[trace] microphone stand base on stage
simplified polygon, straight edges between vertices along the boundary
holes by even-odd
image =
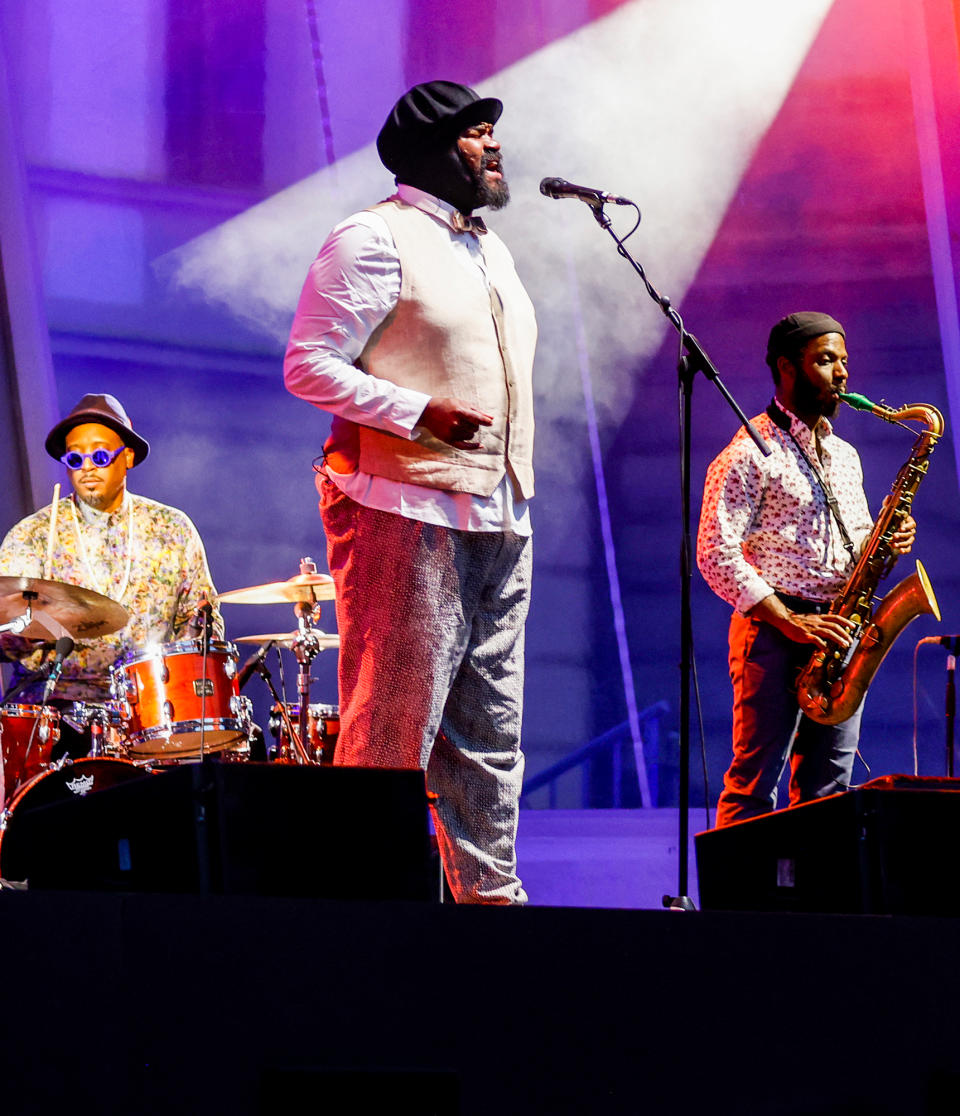
[[[590,197],[583,197],[584,187],[572,187],[568,191],[547,196],[578,197],[589,205],[596,221],[616,241],[618,253],[630,264],[642,281],[649,295],[678,332],[682,354],[678,362],[681,440],[680,455],[681,487],[681,608],[680,612],[681,658],[679,790],[679,847],[678,896],[663,896],[663,906],[673,910],[694,910],[695,906],[687,895],[689,867],[689,767],[690,739],[690,688],[693,665],[693,642],[691,606],[692,553],[690,523],[691,416],[693,383],[698,371],[712,382],[765,457],[770,450],[721,380],[717,370],[695,337],[686,330],[680,314],[673,308],[669,298],[659,294],[647,277],[643,269],[626,248],[625,241],[640,224],[639,208],[637,223],[626,237],[618,238],[603,208],[604,200],[614,200],[613,196],[590,190]],[[624,204],[625,199],[616,198],[616,204]]]

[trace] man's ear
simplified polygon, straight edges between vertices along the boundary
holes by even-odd
[[[792,386],[796,377],[797,371],[796,367],[792,361],[785,355],[780,355],[777,359],[777,366],[779,382],[787,384]]]
[[[135,454],[133,449],[127,447],[124,452],[125,463],[128,470],[134,468],[134,462]]]

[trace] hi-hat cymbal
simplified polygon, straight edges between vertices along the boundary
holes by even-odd
[[[306,603],[334,599],[335,594],[333,578],[329,575],[320,573],[297,574],[286,581],[270,583],[226,592],[219,595],[219,603],[255,604]]]
[[[232,642],[239,643],[250,643],[265,644],[273,642],[278,646],[287,649],[291,648],[300,635],[299,630],[286,633],[280,633],[244,636],[235,638]],[[317,629],[308,629],[306,634],[315,638],[321,650],[339,648],[340,644],[340,636],[336,633],[329,634]]]
[[[7,623],[22,615],[29,603],[34,613],[45,612],[61,625],[77,640],[89,640],[123,629],[130,616],[122,605],[103,595],[87,588],[57,581],[19,576],[0,576],[0,623]],[[17,633],[24,638],[52,640],[53,636],[36,616],[23,632]]]

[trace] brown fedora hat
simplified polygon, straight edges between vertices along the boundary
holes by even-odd
[[[68,415],[52,428],[45,441],[45,450],[57,461],[66,453],[65,439],[68,432],[77,426],[86,423],[95,423],[108,427],[117,433],[125,445],[134,451],[134,465],[141,463],[149,453],[149,443],[134,432],[129,418],[119,401],[111,394],[86,394]]]

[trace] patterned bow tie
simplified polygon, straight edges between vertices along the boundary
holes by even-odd
[[[481,235],[487,233],[487,228],[482,218],[475,216],[467,216],[455,210],[451,215],[451,224],[455,231],[465,233],[469,233],[475,236]]]

